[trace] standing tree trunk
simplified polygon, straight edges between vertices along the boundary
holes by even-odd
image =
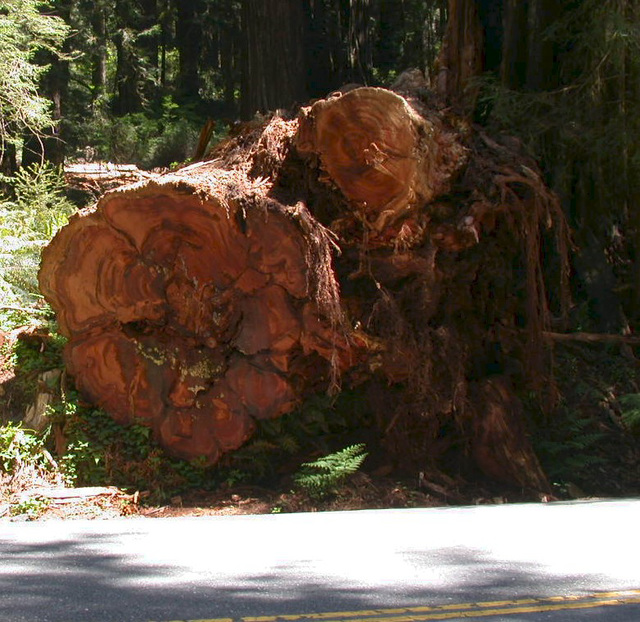
[[[484,39],[482,26],[478,11],[479,0],[449,0],[449,19],[442,49],[438,62],[437,88],[446,99],[468,113],[472,112],[475,104],[478,89],[471,84],[471,79],[479,76],[483,69],[483,51]]]
[[[313,1],[309,0],[304,0],[305,22],[306,29],[305,38],[308,44],[305,48],[305,62],[308,69],[307,86],[309,97],[322,97],[339,86],[336,81],[332,42],[331,29],[336,26],[326,0]]]
[[[146,101],[152,99],[155,94],[153,87],[154,79],[151,67],[157,67],[157,38],[147,31],[156,23],[156,0],[137,0],[133,2],[126,0],[115,0],[115,17],[116,31],[114,39],[116,50],[116,90],[112,105],[115,115],[124,115],[140,111]]]
[[[23,144],[21,164],[24,168],[32,164],[38,164],[45,160],[57,165],[63,165],[65,157],[65,148],[63,120],[63,107],[66,103],[70,74],[68,61],[52,56],[48,52],[42,62],[48,64],[49,68],[42,80],[42,94],[51,100],[52,106],[52,112],[51,117],[55,124],[53,128],[48,129],[46,133],[41,135],[29,134],[25,135]]]
[[[200,52],[202,44],[202,22],[204,7],[202,0],[193,0],[186,2],[178,0],[176,4],[176,43],[179,54],[179,68],[177,80],[178,90],[182,99],[198,100],[200,96]]]
[[[233,112],[236,108],[236,97],[235,92],[236,90],[238,57],[236,39],[240,35],[229,28],[221,29],[220,36],[220,54],[221,70],[223,85],[223,97],[226,111]]]
[[[141,79],[133,39],[133,33],[128,29],[122,26],[114,37],[117,57],[116,66],[116,91],[112,106],[113,112],[117,115],[124,115],[140,111],[142,107],[142,97],[140,85]]]
[[[306,83],[307,79],[304,51],[304,26],[302,5],[300,0],[242,0],[242,30],[244,34],[243,64],[241,98],[241,116],[247,120],[257,112],[288,108],[294,104],[304,102],[307,97]]]
[[[554,75],[554,53],[553,44],[545,35],[546,30],[559,13],[558,4],[548,0],[449,0],[449,17],[444,46],[438,61],[440,69],[438,88],[452,103],[457,103],[469,112],[473,111],[478,91],[472,80],[485,72],[493,72],[500,77],[504,86],[515,89],[526,88],[539,91],[550,85]]]
[[[160,31],[159,54],[159,79],[161,87],[164,89],[167,84],[167,51],[171,42],[171,20],[170,16],[171,10],[171,0],[160,0],[159,13]]]
[[[385,76],[399,65],[398,51],[404,48],[404,38],[406,34],[407,8],[404,3],[398,3],[393,0],[380,0],[378,34],[375,52],[375,65]],[[413,66],[404,63],[399,66]]]
[[[92,69],[91,73],[92,83],[92,99],[94,102],[105,94],[107,85],[107,69],[108,47],[107,18],[107,10],[102,2],[89,2],[89,7],[85,10],[89,11],[92,32],[94,40],[94,44],[91,51],[91,57]]]
[[[374,42],[374,27],[379,13],[378,2],[374,0],[349,0],[349,19],[348,40],[350,75],[350,81],[370,85],[372,78]]]
[[[515,89],[521,88],[526,84],[527,74],[527,21],[527,3],[516,0],[506,0],[505,5],[504,35],[503,40],[501,77],[503,84]]]
[[[64,114],[68,93],[70,77],[69,60],[49,51],[42,51],[38,54],[40,63],[49,67],[43,75],[40,82],[41,94],[51,100],[53,126],[41,134],[27,134],[24,139],[21,164],[24,167],[46,160],[56,165],[63,165],[65,157],[65,139]],[[69,24],[71,12],[71,2],[67,0],[59,0],[55,6],[55,13]],[[62,53],[70,53],[70,43],[68,39],[63,45]]]
[[[18,169],[17,160],[17,152],[15,144],[6,142],[0,146],[0,174],[10,177],[13,176]],[[2,182],[3,186],[4,182]]]
[[[220,78],[223,104],[221,117],[228,119],[234,118],[237,109],[236,94],[239,76],[241,42],[240,16],[234,8],[234,3],[228,0],[210,7],[210,12],[208,18],[215,26],[209,35],[213,45],[215,39],[215,56],[214,63]]]

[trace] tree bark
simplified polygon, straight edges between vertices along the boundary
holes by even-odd
[[[115,22],[117,30],[113,38],[116,50],[115,96],[112,103],[113,112],[117,115],[124,115],[140,111],[144,102],[144,75],[143,64],[144,54],[138,40],[139,34],[146,26],[141,7],[126,0],[115,0]]]
[[[470,83],[471,79],[480,75],[484,68],[484,57],[483,53],[484,39],[483,30],[478,11],[479,0],[449,0],[449,19],[442,49],[438,61],[437,89],[450,102],[456,105],[462,110],[468,113],[473,111],[477,94],[477,88]]]
[[[94,45],[91,51],[91,57],[92,69],[91,73],[92,81],[92,98],[94,102],[105,93],[107,85],[108,32],[107,31],[107,8],[100,2],[92,2],[85,8],[89,13],[92,32],[94,40]]]
[[[116,91],[112,105],[113,111],[117,116],[137,112],[142,108],[142,98],[140,86],[140,77],[132,41],[132,34],[127,28],[121,28],[114,38],[117,56],[116,73]]]
[[[308,68],[307,79],[308,96],[317,98],[324,97],[328,93],[339,86],[339,78],[335,74],[335,48],[334,44],[336,37],[334,32],[337,20],[333,18],[331,7],[327,6],[327,0],[321,0],[317,1],[305,0],[303,4],[305,16],[305,39],[308,43],[305,47],[305,63]]]
[[[348,40],[350,75],[350,81],[366,84],[370,84],[372,79],[373,59],[373,44],[374,34],[372,25],[375,24],[379,10],[378,3],[371,0],[349,0],[349,17]]]
[[[243,118],[249,119],[257,112],[287,108],[296,103],[301,104],[307,99],[306,80],[306,68],[304,60],[304,26],[302,6],[300,0],[242,0],[242,29],[244,33],[243,73],[241,112]]]
[[[202,0],[190,0],[189,2],[179,1],[175,3],[177,12],[176,27],[176,42],[179,53],[179,68],[177,80],[179,92],[182,98],[199,99],[200,77],[199,73],[200,63],[200,53],[202,42],[202,20],[204,9]]]
[[[135,165],[122,165],[107,163],[89,163],[85,164],[71,164],[64,167],[64,177],[67,187],[86,195],[88,204],[97,200],[107,191],[126,185],[154,178],[156,174],[141,170]]]

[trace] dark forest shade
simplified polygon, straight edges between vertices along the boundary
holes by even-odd
[[[204,0],[191,0],[187,2],[178,2],[176,8],[176,43],[179,54],[179,64],[177,80],[177,89],[181,98],[198,96],[200,92],[200,62],[203,33]]]
[[[257,112],[263,112],[280,108],[289,108],[292,104],[305,102],[307,96],[305,62],[304,29],[302,3],[298,0],[243,0],[242,6],[243,56],[243,74],[241,104],[242,117],[249,118]]]

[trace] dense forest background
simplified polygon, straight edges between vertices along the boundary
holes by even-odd
[[[612,471],[601,468],[600,483],[636,469],[614,455],[620,434],[636,447],[640,421],[640,390],[634,339],[640,325],[640,155],[636,138],[640,130],[640,2],[633,0],[52,0],[0,0],[0,335],[47,314],[35,280],[40,250],[76,208],[62,181],[61,168],[71,163],[110,162],[150,169],[173,167],[198,157],[211,145],[230,135],[237,135],[245,122],[278,109],[291,110],[348,85],[389,86],[407,69],[418,68],[425,76],[436,99],[487,137],[507,136],[538,162],[547,185],[558,195],[571,235],[569,302],[558,289],[549,288],[550,329],[572,340],[562,340],[549,358],[558,386],[553,405],[522,386],[521,398],[541,461],[552,482],[588,484],[596,467],[620,459]],[[0,353],[25,369],[32,384],[38,370],[60,367],[60,346],[53,330],[53,341],[26,340],[20,353],[0,344]],[[323,396],[305,406],[309,415],[294,433],[314,437],[304,427],[314,417],[337,438],[333,425],[348,427],[344,419],[328,419],[342,408],[355,420],[363,416],[357,397],[346,390],[335,403]],[[256,457],[266,446],[282,448],[290,435],[278,421],[228,468],[233,477],[261,463]],[[542,239],[541,255],[548,282],[562,282],[561,261],[552,239]],[[133,463],[129,453],[143,444],[136,431],[125,441],[124,462]],[[93,437],[112,433],[105,418],[94,416]],[[87,430],[82,428],[84,470],[99,450],[87,449]],[[58,409],[66,416],[77,407],[64,394]],[[154,476],[167,478],[160,468]]]
[[[2,170],[10,174],[43,158],[56,164],[79,159],[134,163],[149,168],[185,161],[193,155],[201,129],[208,119],[215,120],[215,136],[224,136],[235,123],[267,111],[302,104],[349,83],[387,86],[404,69],[415,67],[424,72],[431,83],[476,122],[519,137],[540,162],[550,185],[561,196],[577,250],[574,263],[574,327],[586,330],[624,332],[638,325],[640,299],[640,214],[637,207],[640,159],[634,138],[638,130],[639,52],[638,7],[636,2],[578,0],[551,1],[421,0],[104,0],[55,0],[46,4],[28,0],[4,2],[4,31],[24,31],[0,53],[8,58],[19,49],[25,65],[34,66],[25,88],[37,91],[42,109],[21,112],[18,97],[4,105]],[[60,18],[58,33],[33,20],[43,13]],[[17,79],[8,71],[3,88]],[[47,128],[47,110],[54,124]]]
[[[256,113],[307,102],[349,82],[368,84],[389,82],[398,71],[408,67],[431,68],[442,39],[446,15],[446,2],[395,1],[369,2],[321,1],[264,2],[224,0],[120,0],[92,2],[57,0],[48,4],[47,13],[60,17],[69,28],[59,56],[43,48],[35,52],[32,60],[49,67],[38,85],[38,92],[52,102],[56,139],[46,141],[45,158],[55,162],[84,156],[156,166],[186,159],[186,146],[208,117],[217,119],[219,130],[239,119],[249,119]],[[41,158],[39,144],[27,135],[18,155],[24,165]]]

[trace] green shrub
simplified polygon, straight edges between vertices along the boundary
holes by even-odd
[[[114,485],[121,488],[151,492],[151,500],[162,501],[189,488],[205,488],[210,480],[210,470],[201,465],[169,458],[153,439],[151,429],[140,424],[124,426],[117,423],[103,410],[78,405],[78,397],[73,393],[63,398],[62,403],[50,413],[53,420],[62,426],[67,442],[66,452],[59,460],[62,473],[69,484],[80,486],[103,485]]]
[[[204,119],[186,107],[181,108],[169,97],[165,97],[160,110],[153,116],[150,111],[114,117],[105,108],[97,113],[87,124],[84,138],[90,144],[93,158],[115,162],[136,164],[144,168],[166,167],[178,163],[186,162],[193,154]]]
[[[254,436],[241,448],[223,457],[216,470],[216,480],[229,485],[244,483],[272,485],[285,472],[292,472],[304,457],[330,452],[332,448],[356,438],[361,438],[362,431],[372,424],[366,400],[356,391],[344,390],[337,397],[321,393],[310,396],[294,411],[272,420],[257,421]]]
[[[192,157],[198,140],[200,125],[185,119],[177,119],[166,123],[159,134],[150,140],[146,156],[141,163],[149,168],[169,166],[186,162]]]
[[[50,500],[40,497],[30,497],[11,505],[10,512],[11,516],[17,516],[21,515],[32,521],[37,518],[46,510],[50,503]]]
[[[48,467],[51,462],[44,445],[44,440],[32,431],[23,429],[20,424],[14,424],[10,422],[0,428],[0,470],[10,475],[15,473],[24,466]]]
[[[15,177],[4,180],[12,186],[15,198],[0,200],[0,296],[4,304],[0,311],[0,326],[9,326],[26,322],[35,315],[40,317],[45,311],[42,307],[42,297],[39,292],[37,277],[42,249],[59,229],[66,224],[75,207],[64,195],[64,182],[62,171],[49,163],[31,165],[18,171]]]

